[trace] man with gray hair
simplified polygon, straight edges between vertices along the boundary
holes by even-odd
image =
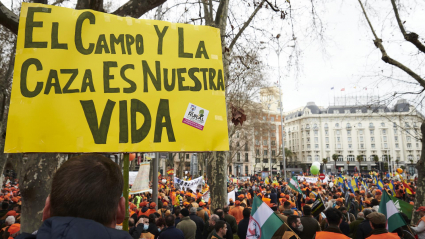
[[[196,239],[202,239],[202,234],[204,230],[204,221],[198,216],[197,215],[197,208],[193,207],[191,207],[189,212],[190,212],[189,216],[191,220],[195,222],[196,226]]]
[[[6,226],[10,226],[15,223],[15,217],[13,216],[8,216],[5,221]]]
[[[216,214],[212,214],[208,221],[204,227],[203,236],[204,239],[208,238],[208,237],[210,234],[214,229],[216,222],[218,222],[220,219],[218,215]]]
[[[355,221],[351,222],[349,226],[350,230],[350,238],[356,238],[357,234],[357,231],[360,224],[361,223],[364,221],[364,214],[363,212],[359,212],[357,215],[357,219]]]
[[[359,224],[356,234],[356,237],[354,238],[353,236],[353,239],[365,239],[367,237],[371,234],[372,230],[369,220],[367,219],[367,215],[371,214],[373,210],[369,209],[365,209],[364,208],[363,213],[365,220]]]

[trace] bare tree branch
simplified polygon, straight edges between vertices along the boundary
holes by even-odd
[[[220,3],[217,9],[216,17],[215,20],[215,24],[216,26],[220,26],[220,22],[221,24],[223,14],[223,10],[226,5],[226,0],[222,1],[220,1]],[[224,21],[226,20],[225,18]],[[223,32],[222,35],[224,34]]]
[[[395,0],[391,0],[392,5],[395,16],[397,20],[398,25],[406,41],[410,42],[414,45],[421,51],[424,53],[425,53],[425,45],[424,45],[420,42],[418,38],[419,38],[418,34],[417,34],[413,32],[407,33],[400,18],[399,13],[397,7],[395,3]]]
[[[375,38],[373,42],[374,42],[375,46],[381,51],[382,56],[381,58],[384,62],[394,66],[402,70],[416,80],[421,86],[425,88],[425,80],[423,79],[417,74],[409,68],[403,64],[392,58],[387,54],[385,49],[382,43],[382,39],[379,39],[369,19],[362,3],[361,0],[357,0],[361,6],[364,15],[373,34]]]
[[[48,4],[48,0],[33,0],[32,2],[34,3],[47,4]]]
[[[8,29],[15,34],[19,33],[18,32],[19,20],[18,16],[11,11],[1,2],[0,3],[0,24],[7,28]]]
[[[51,5],[55,6],[64,2],[64,1],[68,1],[66,0],[58,0],[51,4]]]
[[[112,14],[120,16],[129,16],[134,18],[138,18],[145,14],[145,13],[162,4],[168,0],[129,0],[129,1],[120,7],[114,12]]]
[[[244,24],[242,27],[236,35],[232,40],[231,44],[229,45],[229,49],[232,50],[233,46],[234,46],[238,39],[246,28],[247,28],[255,16],[262,7],[263,3],[267,0],[262,0],[262,1],[257,7],[248,19]]]
[[[103,0],[78,0],[77,2],[76,9],[90,9],[98,11],[104,12],[103,5]]]

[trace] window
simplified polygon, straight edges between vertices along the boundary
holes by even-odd
[[[310,149],[311,148],[309,143],[308,145],[307,143],[307,149]]]
[[[337,149],[341,149],[341,144],[337,144]]]
[[[348,155],[347,157],[347,161],[354,161],[354,155]]]
[[[399,148],[399,144],[397,142],[395,145],[396,148]]]
[[[351,130],[347,130],[347,135],[350,136],[351,136]]]
[[[373,137],[371,137],[371,142],[375,142],[375,138]]]
[[[326,144],[326,149],[329,149],[329,144]]]
[[[272,150],[272,157],[276,156],[276,150]]]
[[[396,128],[397,126],[397,125],[394,121],[393,123],[393,127]]]
[[[406,137],[407,142],[411,142],[411,137],[409,136]]]
[[[383,135],[386,135],[386,129],[383,129],[382,131]]]
[[[273,116],[272,118],[271,116],[271,121],[275,121]]]
[[[386,142],[387,142],[387,136],[383,136],[383,141]]]
[[[260,158],[256,158],[255,161],[255,163],[260,163]]]
[[[395,136],[395,142],[398,142],[398,136]]]
[[[362,110],[360,109],[356,109],[356,113],[362,113]]]
[[[387,143],[384,143],[384,147],[385,149],[389,147],[388,146]]]
[[[248,168],[248,165],[245,165],[245,174],[249,175],[247,174],[249,174]]]
[[[381,127],[385,127],[385,123],[383,122],[381,122]]]
[[[360,149],[364,149],[364,144],[362,144],[364,143],[360,144]]]
[[[407,148],[411,148],[411,146],[412,148],[411,143],[407,143]]]
[[[371,145],[371,148],[375,148],[375,144],[373,142]]]
[[[256,156],[259,156],[260,152],[259,154],[259,149],[256,149]]]
[[[314,139],[316,144],[317,142],[318,144],[318,137],[315,137]]]
[[[319,148],[319,144],[315,144],[315,148],[318,149]]]
[[[239,163],[240,159],[240,153],[237,153],[237,160]]]
[[[419,143],[416,143],[416,148],[419,148]]]
[[[255,140],[255,144],[258,145],[260,145],[259,140]]]
[[[255,135],[258,135],[258,131],[255,131]]]
[[[314,131],[314,135],[317,136],[318,136],[318,131]]]
[[[374,134],[374,130],[370,130],[370,134],[373,135]]]
[[[348,144],[348,148],[351,149],[352,149],[352,144]]]
[[[328,136],[328,130],[325,130],[325,135]]]
[[[276,145],[276,141],[272,140],[274,141],[271,141],[271,145],[274,145],[272,146]]]
[[[325,140],[326,143],[329,143],[329,137],[326,137]]]
[[[336,135],[340,135],[340,131],[338,129],[336,132]]]
[[[276,133],[274,132],[272,132],[271,135],[271,137],[276,137]],[[290,135],[289,134],[289,136],[290,136]]]
[[[307,156],[307,161],[311,162],[312,160],[312,156],[310,155]]]
[[[248,158],[249,154],[247,153],[245,153],[245,162],[249,162],[249,156]]]
[[[397,134],[398,133],[396,128],[395,130],[394,128],[394,134]]]
[[[333,110],[334,115],[335,114],[339,114],[339,110]]]
[[[343,156],[341,155],[339,155],[337,161],[343,161]]]
[[[186,154],[186,159],[189,159],[189,154]]]
[[[328,124],[326,122],[324,125],[325,128],[328,128]]]
[[[318,162],[319,160],[319,155],[315,155],[315,161]]]
[[[349,115],[350,111],[349,109],[345,109],[344,111],[347,115],[348,113]]]
[[[308,136],[307,141],[308,142],[310,142],[310,138]]]
[[[336,122],[335,127],[339,127],[339,123],[337,123]]]
[[[337,142],[340,142],[341,141],[339,136],[338,138],[337,136]]]
[[[348,142],[352,142],[352,138],[350,137],[348,137],[347,140]]]
[[[358,123],[358,127],[362,127],[362,123]]]
[[[359,135],[363,135],[363,130],[359,130]]]
[[[374,124],[373,123],[369,123],[369,127],[374,127]]]
[[[267,140],[263,140],[263,145],[267,145]]]

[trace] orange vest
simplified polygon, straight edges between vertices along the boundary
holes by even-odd
[[[400,239],[400,238],[397,233],[384,233],[382,234],[372,235],[366,238],[369,239],[388,239],[386,238],[391,239]]]
[[[229,214],[233,216],[233,218],[234,216],[238,225],[239,223],[243,218],[243,212],[244,208],[240,206],[236,206],[231,210],[230,210]]]
[[[316,239],[330,239],[328,238],[337,239],[349,239],[349,237],[348,237],[343,234],[330,232],[324,231],[318,231],[320,232],[316,232]]]

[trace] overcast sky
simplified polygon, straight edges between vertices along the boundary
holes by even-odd
[[[358,1],[324,0],[316,4],[316,9],[325,29],[324,33],[325,41],[319,41],[308,37],[311,32],[311,6],[305,1],[293,1],[295,32],[302,55],[300,59],[300,68],[297,78],[294,70],[290,71],[287,67],[286,63],[291,47],[286,47],[282,53],[280,66],[282,83],[284,111],[289,111],[302,106],[313,100],[319,106],[327,106],[333,103],[334,96],[349,96],[386,95],[391,94],[395,91],[412,91],[418,88],[413,85],[398,82],[398,80],[413,81],[406,74],[382,62],[380,52],[373,44],[373,37],[364,19]],[[422,68],[423,56],[416,56],[417,50],[408,43],[404,42],[395,22],[390,1],[380,1],[372,1],[372,6],[367,6],[368,12],[378,34],[383,40],[389,54],[409,66],[423,75]],[[420,35],[425,36],[425,28],[422,24],[425,22],[424,3],[413,0],[404,0],[403,3],[407,5],[400,13],[407,29],[414,31]],[[279,17],[269,20],[270,11],[262,10],[254,23],[258,26],[262,26],[275,35],[282,33],[281,43],[287,42],[288,34],[282,34],[290,29],[289,20],[279,21]],[[278,77],[277,71],[278,67],[276,54],[270,46],[262,50],[263,61],[271,67],[267,72],[271,82],[276,82]],[[172,21],[178,17],[181,22],[180,15],[177,11],[167,15],[166,20]],[[112,10],[125,1],[113,1]],[[241,8],[239,18],[246,18],[245,10]],[[72,1],[63,6],[74,7],[76,2]],[[382,80],[382,76],[391,76],[394,80]],[[5,5],[10,6],[11,0],[1,0]],[[412,96],[404,96],[413,101],[419,101]],[[248,30],[246,34],[252,34],[253,30]],[[151,17],[152,13],[143,17]],[[344,87],[345,91],[341,91]]]

